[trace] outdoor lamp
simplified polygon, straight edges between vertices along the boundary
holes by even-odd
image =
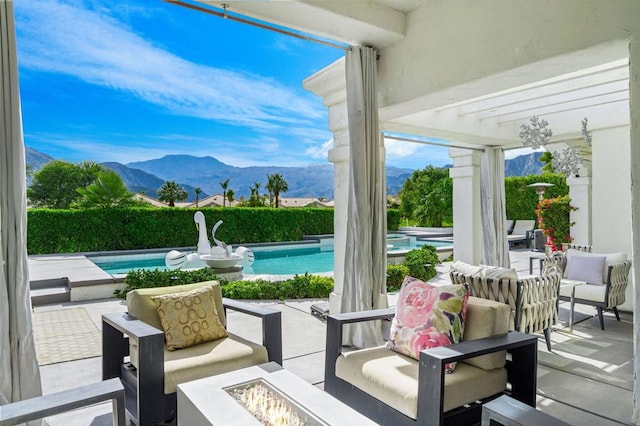
[[[539,183],[534,183],[527,186],[532,187],[534,187],[539,198],[539,201],[543,199],[546,188],[554,186],[554,184],[547,183],[543,182],[537,182]]]

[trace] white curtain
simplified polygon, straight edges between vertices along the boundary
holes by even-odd
[[[377,51],[369,47],[352,47],[346,57],[346,81],[350,146],[349,167],[348,215],[346,234],[346,250],[344,262],[344,278],[341,305],[341,312],[351,312],[383,308],[387,307],[386,290],[386,190],[383,141],[379,131],[377,103],[376,68]],[[369,322],[349,326],[345,330],[343,344],[364,347],[382,344],[382,339],[379,322]]]
[[[25,158],[19,96],[17,61],[13,6],[13,0],[0,0],[0,68],[2,72],[2,79],[0,83],[0,198],[0,405],[41,395],[40,375],[34,345],[29,287],[26,245],[26,191]],[[38,421],[29,424],[42,424]]]
[[[483,250],[482,263],[488,265],[499,266],[508,268],[510,265],[506,225],[505,193],[504,180],[504,154],[503,149],[486,147],[481,162],[481,215],[483,235]]]

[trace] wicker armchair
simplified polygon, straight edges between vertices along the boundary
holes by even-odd
[[[548,350],[551,351],[551,345],[550,334],[552,325],[556,323],[558,318],[557,309],[558,294],[561,277],[560,273],[551,273],[540,276],[520,279],[498,278],[486,278],[478,274],[466,274],[453,270],[450,273],[451,282],[456,284],[467,283],[470,288],[470,294],[476,297],[501,302],[509,305],[511,309],[511,318],[510,329],[519,331],[523,333],[530,333],[543,332]]]
[[[593,285],[589,283],[576,287],[575,292],[574,303],[590,305],[596,308],[598,315],[601,329],[604,330],[604,323],[603,310],[612,310],[617,320],[621,321],[617,307],[625,302],[625,297],[631,263],[629,260],[617,261],[609,262],[609,258],[605,264],[605,270],[603,274],[603,285]],[[569,245],[564,244],[563,247],[564,252],[556,252],[552,256],[545,259],[545,265],[542,269],[547,271],[551,268],[557,267],[563,275],[563,279],[566,279],[566,271],[568,263],[567,251],[571,249],[585,253],[582,255],[599,255],[592,252],[591,246]],[[559,293],[559,300],[566,301],[570,301],[571,295],[568,290],[564,290],[561,286]]]

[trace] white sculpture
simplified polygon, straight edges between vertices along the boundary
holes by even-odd
[[[206,224],[204,214],[198,210],[194,215],[194,221],[199,232],[199,236],[197,248],[197,253],[200,255],[207,255],[211,254],[211,246],[207,236]]]

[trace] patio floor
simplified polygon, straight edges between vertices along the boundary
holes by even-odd
[[[575,324],[573,335],[560,325],[552,334],[552,353],[548,352],[541,335],[538,356],[538,389],[537,408],[573,425],[609,425],[630,424],[632,411],[633,377],[632,314],[621,312],[621,321],[617,322],[612,313],[605,318],[606,331],[601,331],[596,317]],[[257,302],[282,312],[284,367],[315,386],[323,387],[324,363],[325,324],[310,314],[310,306],[319,300]],[[68,359],[68,347],[47,347],[49,354],[40,367],[44,394],[101,381],[101,358],[98,356],[59,362],[54,361]],[[119,300],[111,299],[88,302],[80,302],[41,306],[34,309],[34,316],[50,315],[54,319],[34,321],[36,337],[55,333],[55,329],[44,330],[44,324],[51,328],[56,315],[73,315],[77,318],[89,318],[99,331],[102,313],[125,311],[125,305]],[[48,418],[48,425],[111,425],[110,402]],[[229,330],[258,342],[260,337],[259,320],[237,313],[229,313]],[[85,333],[95,334],[81,321],[66,321],[62,325],[67,336],[76,336],[81,345],[96,345]],[[523,275],[529,274],[529,258],[532,253],[527,250],[511,251],[512,265]],[[594,316],[595,309],[577,304],[576,311]],[[448,280],[446,265],[439,268],[442,280]],[[394,295],[389,295],[390,304],[394,304]],[[75,308],[75,312],[55,312]],[[83,351],[90,356],[91,350]]]

